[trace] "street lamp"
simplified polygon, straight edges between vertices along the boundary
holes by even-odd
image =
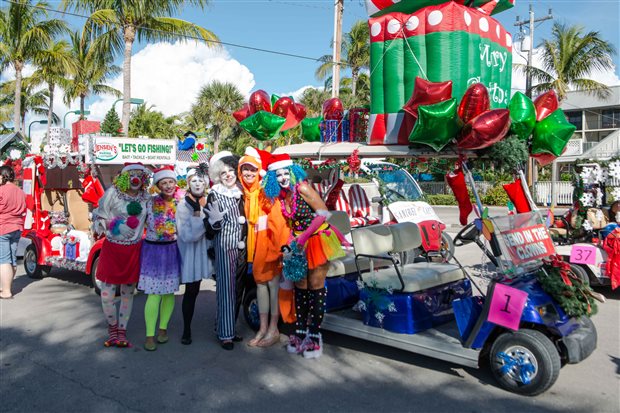
[[[48,124],[48,120],[44,119],[45,120],[37,120],[33,121],[29,124],[28,131],[28,138],[32,144],[31,133],[31,127],[34,123],[47,124]]]
[[[138,98],[130,98],[130,104],[134,104],[139,105],[144,103],[145,101],[144,99]],[[118,99],[114,102],[113,107],[115,110],[115,104],[123,100],[123,98],[119,98],[121,99]]]
[[[88,110],[80,111],[82,110],[72,110],[74,111],[69,111],[64,115],[63,120],[63,128],[67,127],[66,126],[66,118],[68,114],[77,114],[84,115],[86,116],[90,114],[90,111]]]

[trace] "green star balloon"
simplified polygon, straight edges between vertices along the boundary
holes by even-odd
[[[543,153],[551,153],[556,156],[560,156],[563,150],[572,136],[577,127],[568,122],[564,113],[561,109],[557,109],[548,116],[537,123],[534,129],[531,150],[532,155]]]
[[[302,131],[302,135],[304,140],[310,142],[315,142],[320,141],[321,137],[320,128],[320,124],[323,120],[323,116],[311,118],[306,118],[301,121]]]
[[[422,143],[430,146],[438,152],[450,142],[457,134],[462,126],[457,115],[457,102],[455,98],[430,105],[423,105],[418,107],[418,119],[409,137],[409,141],[415,143]]]
[[[516,92],[510,100],[509,107],[511,122],[511,133],[515,135],[522,140],[527,140],[534,128],[536,123],[536,109],[531,99],[521,92]]]
[[[263,111],[259,111],[240,122],[239,125],[252,136],[257,139],[263,141],[273,139],[278,133],[286,121],[286,119],[269,112]]]

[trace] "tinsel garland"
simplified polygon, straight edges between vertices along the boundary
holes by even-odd
[[[332,158],[328,158],[323,162],[319,164],[313,164],[311,158],[302,158],[298,163],[302,168],[306,170],[311,169],[320,171],[325,170],[341,167],[340,163],[336,159]]]
[[[298,282],[307,276],[308,264],[305,251],[298,245],[296,241],[292,241],[290,245],[282,247],[283,257],[283,266],[282,273],[285,278],[293,282]]]
[[[584,315],[590,317],[597,313],[597,305],[591,293],[592,291],[589,285],[585,284],[579,277],[570,271],[570,265],[562,260],[562,256],[556,255],[547,260],[543,260],[544,266],[535,274],[544,291],[552,297],[561,307],[568,316],[575,317],[579,317]]]

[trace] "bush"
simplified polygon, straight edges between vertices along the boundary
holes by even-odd
[[[439,194],[435,195],[425,195],[426,201],[431,205],[457,205],[457,201],[453,195],[448,195]]]
[[[505,206],[508,204],[509,200],[508,196],[502,185],[498,184],[489,189],[486,193],[481,200],[483,204],[491,206]]]

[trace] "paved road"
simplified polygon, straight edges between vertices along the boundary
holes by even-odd
[[[317,361],[286,354],[282,346],[265,349],[252,349],[242,344],[229,353],[220,349],[212,333],[215,297],[212,282],[203,285],[196,311],[193,345],[180,345],[181,321],[181,296],[176,297],[176,308],[170,326],[171,341],[152,354],[142,350],[144,294],[136,297],[129,336],[137,345],[131,349],[104,349],[105,327],[99,300],[83,275],[69,272],[56,272],[41,281],[28,279],[21,268],[15,283],[16,299],[0,301],[0,412],[84,412],[238,411],[267,412],[281,411],[362,412],[501,411],[522,412],[619,412],[620,336],[620,293],[601,290],[609,298],[594,318],[599,334],[598,350],[583,363],[564,367],[555,386],[543,395],[533,398],[518,396],[499,389],[486,371],[466,368],[335,334],[326,334],[325,355]],[[459,259],[471,266],[480,264],[481,254],[471,245],[457,251]],[[252,333],[240,322],[240,331],[247,339]]]

